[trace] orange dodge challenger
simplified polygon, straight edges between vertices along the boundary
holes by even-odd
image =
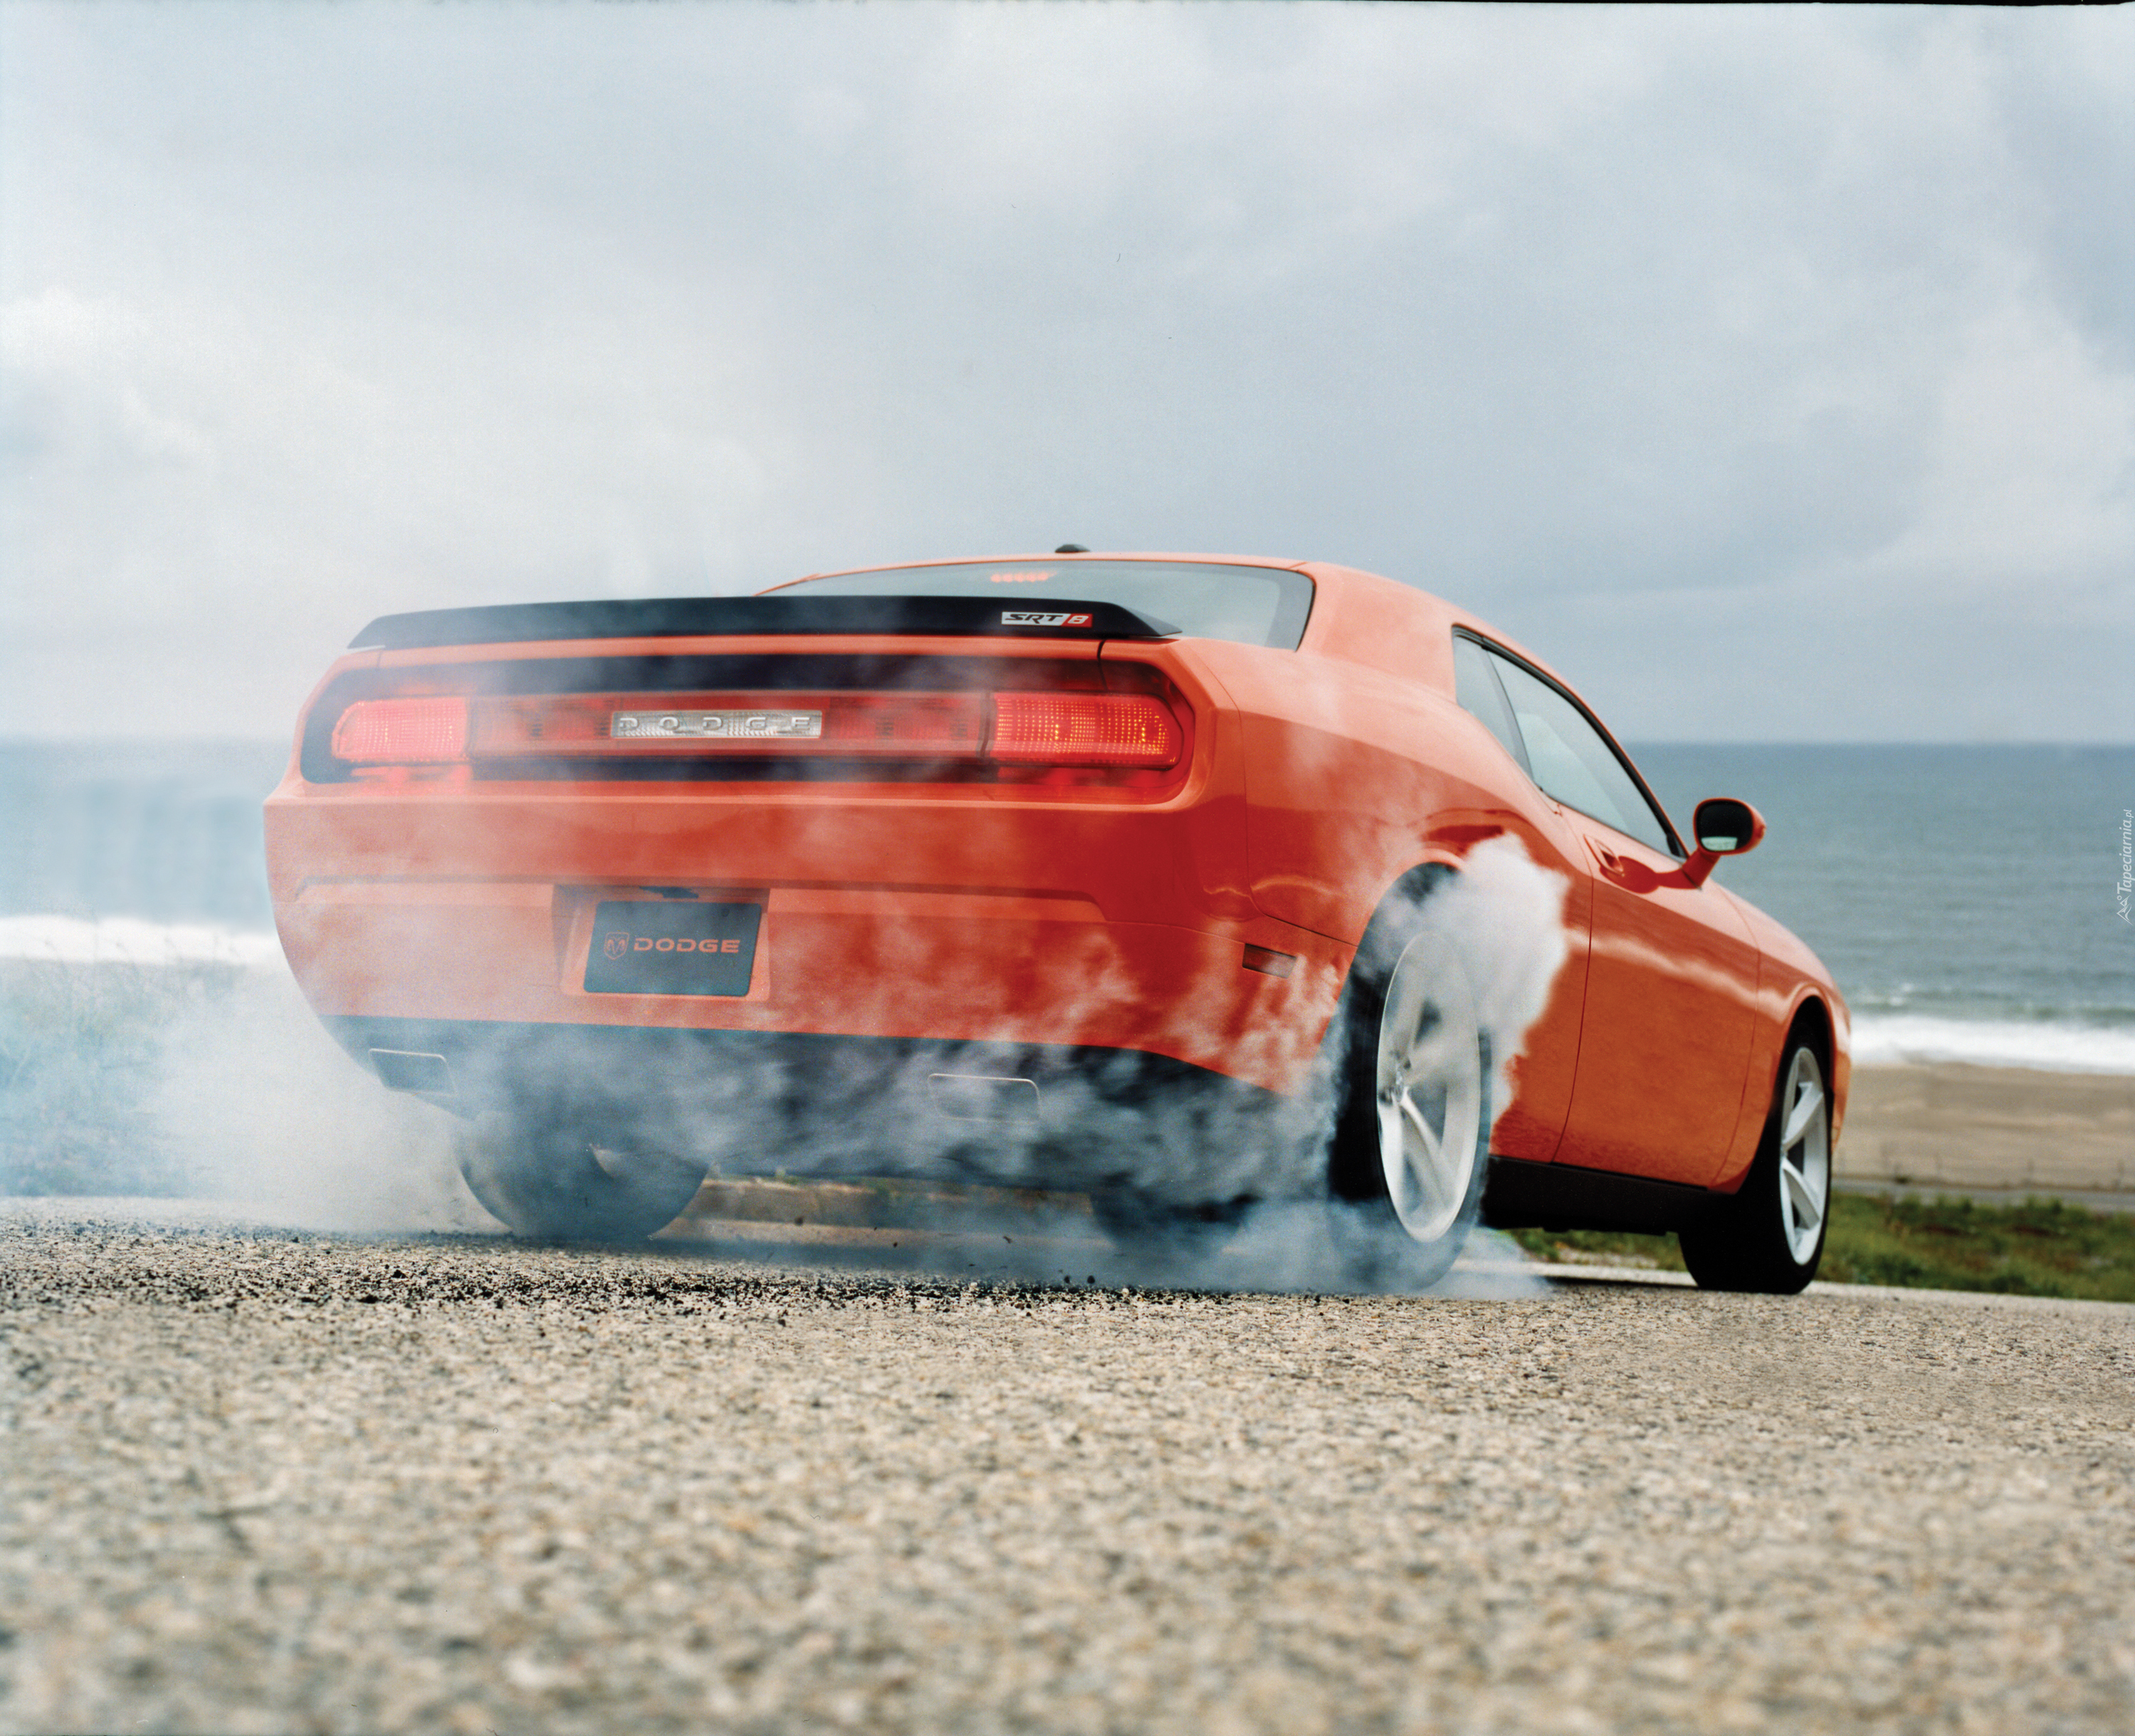
[[[1690,849],[1594,712],[1539,659],[1454,606],[1405,584],[1335,565],[1226,557],[1092,554],[1058,553],[818,575],[754,596],[482,607],[386,616],[366,628],[312,695],[265,820],[272,891],[283,946],[311,1005],[359,1064],[466,1117],[461,1167],[485,1206],[525,1235],[641,1236],[679,1214],[707,1172],[952,1176],[1082,1192],[1118,1239],[1206,1243],[1257,1200],[1311,1193],[1402,1237],[1416,1273],[1442,1271],[1473,1223],[1674,1229],[1701,1284],[1792,1292],[1817,1268],[1847,1077],[1847,1014],[1828,972],[1794,935],[1711,877],[1717,857],[1753,847],[1764,822],[1737,799],[1699,803]],[[1524,957],[1533,980],[1526,1003],[1501,980]]]

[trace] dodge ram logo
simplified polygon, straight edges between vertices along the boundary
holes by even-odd
[[[630,948],[632,936],[626,931],[610,933],[605,938],[603,943],[603,955],[611,961],[626,956]]]

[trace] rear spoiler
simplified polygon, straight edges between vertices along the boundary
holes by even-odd
[[[505,643],[675,637],[865,634],[1060,639],[1159,639],[1177,636],[1179,628],[1113,604],[1048,598],[1043,606],[1006,607],[1007,599],[990,597],[768,596],[656,599],[483,606],[391,614],[371,621],[351,643],[350,650],[467,646]]]

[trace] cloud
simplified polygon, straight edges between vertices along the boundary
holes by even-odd
[[[2010,679],[1992,645],[2049,607],[2078,610],[2104,649],[2073,683],[2051,657],[2006,693],[2007,729],[2127,739],[2118,691],[2135,639],[2128,454],[2135,371],[2124,207],[2135,186],[2135,58],[2125,15],[1171,7],[79,9],[0,7],[1,560],[0,730],[108,730],[121,690],[182,733],[279,733],[332,651],[371,614],[432,603],[752,588],[822,566],[1053,545],[1229,549],[1348,560],[1460,598],[1579,676],[1624,733],[1968,735],[1981,725],[1963,692]],[[1745,649],[1831,672],[1822,686],[1686,696],[1654,674]],[[1982,627],[1922,661],[1912,619],[1956,594]]]

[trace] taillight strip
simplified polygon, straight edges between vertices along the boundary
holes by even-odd
[[[482,763],[524,759],[723,757],[990,760],[1019,766],[1163,769],[1177,764],[1185,735],[1174,710],[1153,694],[1015,691],[871,694],[837,692],[599,694],[544,696],[422,696],[356,701],[339,715],[332,734],[332,754],[356,768]]]

